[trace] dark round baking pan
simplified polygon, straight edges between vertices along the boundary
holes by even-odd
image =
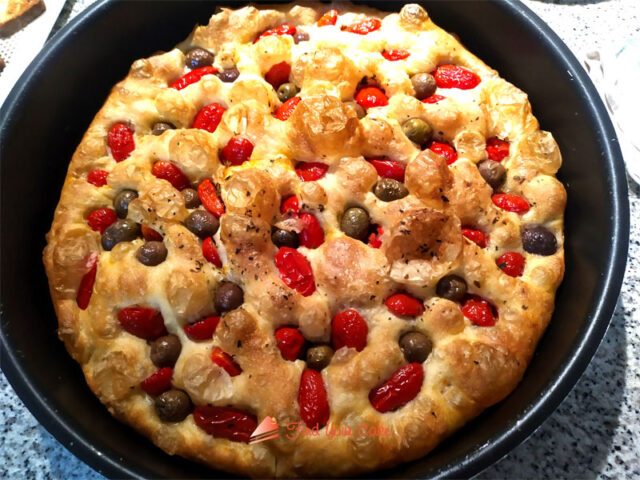
[[[196,478],[228,475],[176,457],[170,457],[129,428],[113,419],[86,386],[81,371],[56,338],[56,321],[41,260],[44,241],[72,153],[113,85],[125,75],[132,61],[161,49],[167,50],[186,37],[196,23],[205,24],[218,3],[213,1],[127,1],[96,3],[55,35],[21,78],[2,108],[0,129],[1,191],[1,366],[8,379],[31,412],[66,447],[98,471],[110,477]],[[460,35],[465,45],[528,95],[542,127],[554,133],[565,159],[559,175],[569,191],[566,218],[566,277],[558,293],[554,316],[520,385],[507,399],[487,411],[421,460],[377,473],[379,477],[465,477],[484,469],[526,438],[552,413],[582,374],[605,333],[617,299],[627,256],[629,217],[625,171],[612,124],[591,82],[565,45],[539,18],[517,1],[422,2],[437,24]],[[368,2],[384,10],[400,10],[401,2]],[[220,2],[237,7],[242,2]]]

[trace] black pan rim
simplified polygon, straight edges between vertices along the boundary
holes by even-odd
[[[623,279],[626,264],[629,239],[629,212],[628,191],[624,164],[614,129],[606,109],[590,79],[570,50],[545,22],[518,0],[492,0],[508,10],[514,18],[537,35],[551,55],[565,65],[596,123],[605,162],[609,173],[609,187],[612,201],[611,212],[613,227],[609,265],[606,271],[602,272],[601,292],[596,304],[590,313],[592,319],[575,345],[568,362],[551,379],[537,401],[521,411],[501,433],[492,437],[480,448],[456,462],[451,462],[428,474],[434,478],[453,477],[457,478],[471,476],[485,469],[526,439],[555,410],[581,377],[604,336],[614,311]],[[29,410],[44,427],[73,454],[103,475],[114,478],[147,478],[151,473],[124,464],[95,448],[89,440],[68,426],[54,408],[38,392],[34,384],[24,374],[16,353],[2,327],[7,320],[3,310],[0,325],[0,365],[9,382]],[[28,94],[44,66],[55,53],[71,40],[77,29],[110,7],[111,0],[100,0],[79,14],[67,25],[54,35],[20,78],[0,110],[0,144],[2,143],[11,119],[19,112],[23,97]]]

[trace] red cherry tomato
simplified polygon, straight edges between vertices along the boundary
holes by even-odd
[[[321,373],[310,369],[305,369],[301,376],[298,397],[298,403],[301,417],[307,427],[312,428],[321,428],[328,422],[330,415],[330,411],[326,391]]]
[[[345,346],[348,348],[354,348],[358,352],[363,350],[367,344],[368,326],[366,322],[358,312],[352,309],[350,309],[339,313],[332,319],[332,341],[335,351]]]
[[[215,132],[219,124],[226,109],[220,105],[215,103],[213,103],[199,110],[194,120],[193,128],[202,129],[211,133]]]
[[[152,241],[162,241],[163,239],[162,235],[156,231],[151,228],[144,225],[142,225],[141,228],[141,232],[145,240]]]
[[[524,256],[517,252],[506,252],[497,259],[496,258],[496,263],[499,268],[508,275],[514,277],[519,277],[523,274],[525,265],[525,261]]]
[[[487,241],[485,236],[483,232],[479,230],[468,228],[462,228],[462,235],[477,244],[479,247],[484,248],[486,247]]]
[[[224,438],[231,441],[249,443],[251,435],[257,427],[257,421],[256,417],[232,408],[224,407],[200,406],[195,406],[193,413],[193,418],[196,425],[205,432],[215,437]]]
[[[348,26],[342,26],[341,30],[361,35],[365,35],[381,28],[381,21],[376,18],[369,18],[356,22]]]
[[[254,44],[263,38],[268,36],[279,35],[289,35],[293,36],[297,32],[296,27],[290,24],[284,24],[267,30],[258,36],[254,42]]]
[[[384,233],[382,227],[378,226],[377,225],[376,231],[375,233],[371,233],[369,236],[368,241],[369,246],[376,249],[381,247],[382,243],[381,239],[380,238],[383,234]]]
[[[380,107],[388,105],[388,99],[385,94],[382,90],[376,87],[365,87],[358,91],[355,97],[356,102],[366,109],[374,107]]]
[[[410,56],[410,52],[404,49],[393,49],[389,50],[382,50],[382,56],[387,60],[392,61],[396,61],[408,58]]]
[[[315,181],[320,179],[324,177],[329,169],[328,165],[318,162],[299,162],[296,166],[295,170],[299,178],[303,181]]]
[[[300,253],[294,249],[289,247],[281,247],[275,257],[275,264],[284,283],[288,286],[304,296],[310,296],[315,290],[315,282],[311,266],[306,258]]]
[[[432,104],[438,103],[440,101],[446,98],[445,96],[435,94],[422,100],[423,103]]]
[[[420,391],[423,383],[424,373],[422,365],[418,363],[413,362],[396,371],[386,382],[379,386],[372,389],[369,394],[369,399],[373,407],[380,413],[385,413],[399,408],[405,405],[416,397]]]
[[[302,98],[298,97],[292,97],[281,105],[275,112],[275,117],[282,121],[286,121],[293,113],[293,112]]]
[[[107,178],[109,173],[105,170],[100,170],[96,169],[89,172],[87,176],[87,182],[97,187],[101,187],[107,184]]]
[[[424,311],[424,306],[421,301],[413,297],[403,293],[398,293],[392,295],[385,300],[385,304],[390,311],[395,314],[401,316],[420,316]]]
[[[101,234],[103,234],[107,227],[117,221],[117,217],[116,213],[113,209],[107,208],[100,208],[95,210],[88,215],[87,222],[89,226],[92,230],[97,231]]]
[[[147,393],[152,396],[157,396],[168,390],[171,386],[171,382],[173,374],[173,369],[169,367],[164,367],[153,374],[141,382],[141,388]]]
[[[316,25],[320,27],[324,26],[335,25],[337,21],[338,17],[338,10],[334,9],[327,11],[318,21]]]
[[[489,159],[495,161],[500,162],[509,155],[509,150],[510,146],[509,142],[494,137],[487,140],[486,145],[486,149]]]
[[[455,162],[458,158],[457,154],[454,148],[448,144],[439,142],[433,141],[429,147],[430,150],[439,155],[445,158],[448,166]]]
[[[310,249],[314,249],[320,246],[324,241],[324,232],[318,220],[312,215],[304,212],[300,217],[300,219],[305,226],[301,231],[299,235],[301,245]]]
[[[291,217],[292,216],[297,216],[299,211],[299,199],[295,196],[290,196],[285,199],[281,204],[280,211],[283,215]]]
[[[184,327],[184,331],[189,338],[196,341],[206,340],[210,340],[213,336],[220,320],[220,316],[210,316],[199,321]]]
[[[214,186],[210,179],[206,179],[197,187],[198,195],[203,206],[218,218],[220,218],[225,211],[225,207],[222,201],[218,196]]]
[[[116,162],[119,162],[129,157],[131,153],[135,148],[134,133],[126,124],[120,122],[113,125],[108,132],[108,145],[112,155]]]
[[[475,88],[481,81],[480,77],[469,69],[455,65],[440,65],[433,73],[438,88],[454,88],[466,90]]]
[[[178,190],[182,190],[190,186],[190,181],[175,164],[167,161],[157,161],[152,168],[152,174],[159,179],[167,180],[172,186]]]
[[[76,298],[77,305],[81,310],[85,310],[88,306],[92,293],[97,272],[98,256],[97,254],[91,254],[86,263],[86,267],[88,270],[82,278],[78,290]]]
[[[289,361],[295,361],[299,356],[305,342],[305,340],[299,330],[289,327],[283,327],[275,330],[275,336],[278,347],[283,357],[284,358]]]
[[[203,242],[202,249],[203,255],[207,261],[208,261],[218,268],[222,267],[222,263],[217,251],[215,244],[212,237],[207,237]]]
[[[164,324],[164,320],[160,312],[157,310],[141,307],[128,307],[121,310],[118,315],[118,319],[124,330],[133,335],[146,340],[153,340],[159,337],[168,334]]]
[[[481,297],[476,295],[468,295],[461,308],[463,315],[467,318],[474,324],[480,326],[491,326],[495,325],[497,318],[494,308],[488,301]]]
[[[278,89],[279,86],[287,82],[288,82],[291,71],[291,65],[284,61],[277,64],[273,65],[265,75],[265,79],[268,83],[272,85],[274,89]]]
[[[390,160],[383,160],[373,159],[368,161],[373,165],[377,172],[380,177],[393,179],[400,182],[404,182],[405,174],[405,166],[398,162]]]
[[[523,198],[519,196],[510,194],[500,193],[502,194],[493,194],[492,199],[493,203],[500,208],[507,211],[519,214],[523,214],[527,212],[530,208],[529,203]]]
[[[217,365],[222,368],[231,376],[235,376],[239,375],[242,371],[241,367],[235,362],[231,356],[218,347],[215,347],[212,352],[212,361]]]
[[[218,69],[214,67],[210,66],[205,66],[191,71],[187,73],[169,85],[169,87],[178,90],[180,90],[190,85],[199,81],[203,76],[208,75],[212,75],[218,73]]]
[[[242,137],[233,137],[221,151],[220,153],[220,157],[223,163],[227,165],[236,166],[240,165],[249,159],[255,146],[247,139]]]

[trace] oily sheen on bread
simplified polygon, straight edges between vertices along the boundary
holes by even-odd
[[[342,476],[364,473],[421,457],[462,425],[509,394],[519,382],[554,308],[554,295],[564,273],[563,222],[566,192],[555,176],[562,159],[551,133],[540,130],[526,95],[465,49],[455,37],[436,26],[423,8],[410,3],[394,14],[358,6],[307,4],[221,9],[173,50],[134,62],[127,77],[116,85],[88,129],[72,158],[43,256],[62,341],[83,370],[89,386],[115,417],[132,426],[164,450],[228,472],[257,477]],[[250,444],[252,430],[266,419],[280,427],[279,437]]]

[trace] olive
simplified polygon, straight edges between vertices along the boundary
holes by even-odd
[[[163,262],[167,256],[167,249],[162,241],[147,241],[137,250],[136,257],[141,264],[148,266],[155,266]]]
[[[133,190],[121,190],[115,197],[113,202],[115,211],[118,218],[126,218],[128,213],[128,207],[130,202],[138,197],[138,193]]]
[[[361,105],[354,101],[351,101],[346,103],[346,105],[354,109],[358,119],[362,119],[366,116],[366,112],[364,108]]]
[[[431,96],[435,93],[437,87],[435,79],[431,74],[427,73],[419,73],[412,76],[411,79],[412,85],[414,89],[416,98],[423,100]]]
[[[466,294],[467,292],[467,285],[464,279],[456,275],[447,275],[439,280],[436,287],[436,292],[439,297],[442,297],[455,302],[461,302]]]
[[[223,313],[234,309],[240,306],[244,301],[244,296],[243,291],[236,283],[227,282],[219,286],[215,293],[214,302],[215,307],[218,313]]]
[[[308,33],[304,31],[300,30],[297,30],[293,37],[295,45],[301,42],[303,42],[308,41],[310,37]]]
[[[430,125],[422,119],[416,118],[411,118],[402,124],[402,129],[405,135],[413,142],[421,146],[426,144],[432,136],[432,129]]]
[[[278,247],[283,247],[298,248],[299,244],[299,239],[297,233],[294,231],[290,231],[278,228],[274,228],[271,235],[271,239],[274,244]]]
[[[416,331],[403,334],[399,341],[399,345],[407,361],[420,363],[424,362],[431,352],[433,345],[430,339],[425,335]]]
[[[214,61],[214,55],[206,50],[201,48],[194,48],[187,53],[186,58],[186,63],[188,67],[192,69],[196,69],[212,65]]]
[[[369,233],[370,223],[369,214],[363,208],[357,207],[353,207],[346,210],[343,215],[340,224],[342,230],[347,236],[364,241]]]
[[[394,179],[386,178],[382,178],[376,183],[374,190],[374,194],[380,199],[386,202],[389,202],[403,198],[410,193],[404,184]]]
[[[171,389],[156,397],[155,404],[156,413],[161,420],[167,422],[178,422],[184,420],[192,410],[192,404],[190,398],[184,391],[180,390]]]
[[[292,83],[284,83],[278,87],[277,92],[278,97],[281,102],[285,102],[296,95],[299,91],[298,87]]]
[[[192,209],[196,208],[200,205],[200,201],[199,196],[196,190],[192,188],[186,188],[181,191],[181,193],[184,199],[186,208]]]
[[[326,345],[322,345],[310,348],[309,348],[307,352],[306,357],[307,366],[312,369],[319,371],[326,367],[330,362],[332,358],[334,351],[330,346]]]
[[[218,78],[223,82],[227,83],[231,83],[235,81],[239,76],[240,73],[236,67],[233,67],[229,69],[226,69],[218,73]]]
[[[181,352],[181,343],[179,339],[176,335],[165,335],[154,340],[151,344],[150,353],[150,357],[153,364],[160,368],[169,367],[173,367],[175,364]]]
[[[104,250],[109,251],[118,243],[127,241],[131,241],[140,235],[140,225],[133,221],[127,219],[123,219],[115,222],[108,227],[107,228],[102,235],[101,239],[101,243]]]
[[[173,124],[166,122],[156,122],[152,127],[152,134],[156,136],[158,136],[165,132],[165,131],[175,129],[175,127]]]
[[[506,178],[506,169],[498,162],[491,160],[485,160],[478,164],[478,168],[479,172],[486,182],[494,189],[499,188],[504,182]]]
[[[198,237],[203,239],[214,235],[217,231],[219,227],[219,220],[214,215],[207,211],[202,209],[191,212],[184,222],[184,226]]]
[[[557,241],[554,234],[544,227],[540,226],[525,226],[522,232],[522,242],[525,252],[546,256],[554,254],[557,250]]]

